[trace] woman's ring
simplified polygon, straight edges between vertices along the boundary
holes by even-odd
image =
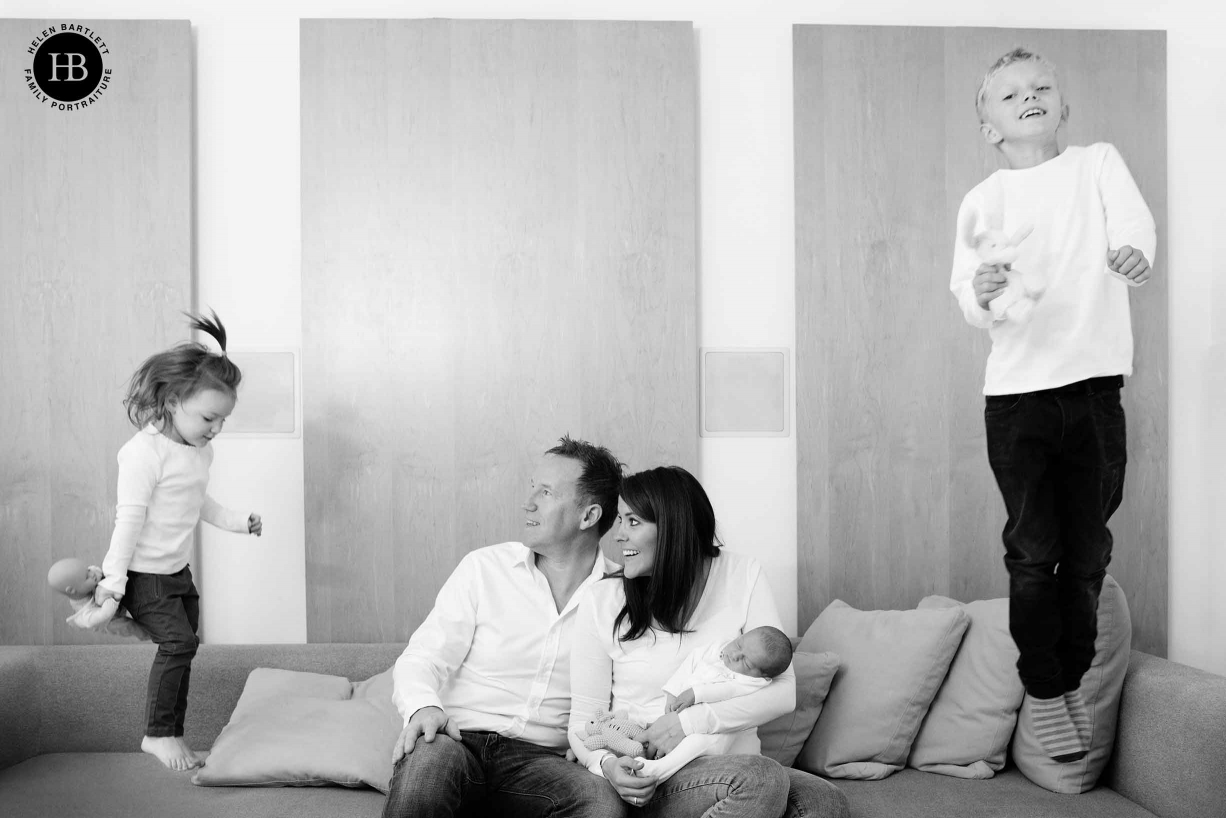
[[[632,801],[633,805],[637,807],[639,804],[639,800],[637,796],[633,797],[632,796]]]

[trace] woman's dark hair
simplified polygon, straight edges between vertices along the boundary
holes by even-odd
[[[124,402],[130,422],[139,429],[152,422],[160,427],[170,419],[170,404],[185,401],[203,389],[214,389],[236,396],[242,373],[226,354],[226,331],[216,313],[212,311],[212,319],[186,312],[192,328],[200,330],[216,340],[221,349],[221,354],[211,352],[203,343],[186,342],[151,356],[145,360],[131,378]]]
[[[613,625],[614,636],[625,642],[637,639],[653,627],[669,633],[684,633],[702,592],[706,560],[719,556],[720,543],[716,536],[714,511],[707,495],[698,480],[682,467],[672,466],[647,470],[622,478],[621,498],[638,517],[656,525],[657,539],[652,573],[648,576],[622,579],[626,600]],[[621,634],[623,621],[627,629]]]

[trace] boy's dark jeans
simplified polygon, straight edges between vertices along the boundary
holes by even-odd
[[[1122,498],[1126,459],[1125,417],[1120,401],[1122,375],[1090,379],[1062,387],[1023,394],[987,396],[985,414],[989,461],[1006,505],[1008,519],[1003,534],[1010,585],[1010,630],[1020,652],[1018,671],[1027,692],[1037,698],[1051,698],[1076,689],[1093,659],[1098,599],[1114,541],[1106,525]]]
[[[148,681],[146,720],[146,735],[152,737],[183,736],[190,677],[190,666],[198,646],[199,598],[188,566],[169,576],[130,571],[123,603],[135,621],[147,630],[158,647]]]

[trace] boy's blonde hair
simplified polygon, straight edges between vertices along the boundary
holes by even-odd
[[[984,76],[978,90],[976,97],[976,110],[981,122],[984,122],[984,106],[988,89],[992,81],[1003,69],[1015,63],[1029,61],[1035,62],[1056,75],[1056,68],[1052,63],[1042,56],[1023,47],[1017,47],[1000,57],[991,67]]]

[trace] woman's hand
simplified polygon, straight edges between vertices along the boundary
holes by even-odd
[[[657,786],[657,779],[652,776],[640,776],[636,771],[642,766],[642,762],[629,756],[617,757],[610,755],[601,761],[601,767],[606,778],[625,802],[636,807],[641,807],[647,804],[653,796]]]
[[[645,757],[651,759],[657,759],[671,751],[677,746],[686,735],[680,721],[679,713],[670,711],[647,727],[646,732],[637,739],[644,744]]]

